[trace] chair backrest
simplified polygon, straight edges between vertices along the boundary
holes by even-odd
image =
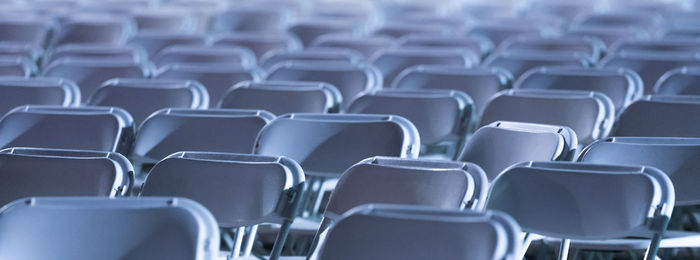
[[[700,66],[700,54],[690,53],[692,54],[672,53],[636,52],[620,52],[606,57],[600,64],[605,67],[623,67],[633,70],[639,74],[643,81],[645,86],[644,95],[651,94],[654,88],[654,85],[664,73],[673,69],[686,66]]]
[[[0,258],[15,259],[38,259],[53,258],[83,260],[104,258],[105,256],[124,257],[137,260],[154,259],[188,259],[205,260],[216,259],[219,251],[219,232],[214,218],[203,206],[191,200],[183,198],[122,198],[118,199],[75,197],[66,198],[38,197],[17,200],[0,209],[0,242]]]
[[[406,89],[448,89],[461,91],[465,93],[473,100],[475,113],[479,117],[488,102],[494,95],[500,91],[510,87],[513,80],[512,75],[508,71],[498,68],[466,68],[453,66],[431,65],[419,65],[404,70],[394,81],[391,88]]]
[[[177,32],[191,32],[195,30],[196,23],[196,19],[190,10],[174,8],[166,8],[151,8],[137,9],[130,11],[132,19],[133,19],[137,26],[138,31],[154,31]]]
[[[662,26],[663,21],[663,17],[658,14],[646,12],[631,12],[627,10],[621,10],[621,11],[602,13],[595,13],[583,15],[580,16],[572,22],[574,27],[583,27],[587,26],[600,27],[622,28],[626,27],[637,28],[642,28],[646,30],[653,31]]]
[[[613,137],[595,142],[583,149],[577,161],[588,163],[613,164],[646,165],[655,167],[667,174],[673,183],[676,195],[676,205],[695,205],[700,204],[700,195],[695,184],[700,178],[697,173],[700,168],[700,163],[697,159],[700,154],[700,138],[694,138],[636,137]]]
[[[64,58],[101,58],[108,59],[131,60],[135,62],[143,62],[147,60],[146,53],[141,48],[134,46],[118,46],[99,44],[65,44],[55,48],[46,54],[46,58],[42,60],[43,65],[47,65],[57,60]]]
[[[648,32],[640,28],[630,27],[609,27],[587,26],[571,27],[566,33],[567,36],[586,36],[598,38],[604,42],[608,46],[612,46],[615,42],[623,40],[645,40],[651,37]]]
[[[16,42],[20,42],[38,46],[45,47],[48,42],[50,32],[53,26],[52,22],[41,17],[29,16],[9,16],[0,19],[0,29],[3,33],[0,36],[0,41]]]
[[[247,81],[259,81],[262,77],[262,72],[255,68],[247,68],[238,66],[217,64],[218,63],[175,63],[164,67],[158,73],[156,78],[161,79],[191,80],[199,82],[206,88],[211,101],[219,100],[229,88],[240,82]]]
[[[278,33],[283,31],[290,19],[291,11],[286,9],[281,6],[269,5],[262,4],[259,6],[245,3],[217,13],[213,19],[212,30],[216,32],[261,32]]]
[[[55,78],[34,78],[12,77],[0,77],[0,114],[4,114],[16,107],[23,105],[51,105],[71,107],[80,105],[80,91],[74,83],[68,80]]]
[[[165,32],[155,31],[147,31],[143,32],[140,32],[134,35],[128,42],[130,44],[139,46],[145,50],[149,57],[153,57],[162,50],[170,46],[177,45],[203,45],[206,43],[204,35],[188,33]]]
[[[474,53],[479,54],[480,58],[491,52],[494,47],[492,42],[484,37],[472,35],[473,36],[450,36],[428,35],[408,35],[398,39],[397,45],[404,47],[429,47],[452,48],[457,48],[469,50]]]
[[[363,54],[364,58],[368,59],[381,50],[389,48],[395,44],[395,40],[391,38],[382,36],[371,36],[361,37],[345,34],[330,34],[317,37],[311,44],[310,49],[321,48],[336,48],[353,50]]]
[[[404,259],[409,260],[432,259],[516,259],[520,249],[519,235],[520,229],[515,221],[505,214],[493,211],[482,212],[446,210],[398,205],[381,205],[373,204],[358,207],[348,212],[331,228],[320,247],[317,259],[323,260],[330,259],[338,260],[351,259]]]
[[[530,24],[517,24],[509,23],[487,22],[474,25],[467,32],[468,35],[478,35],[489,39],[495,46],[499,46],[502,42],[511,37],[522,36],[542,36],[550,34],[550,28],[542,28],[536,25]]]
[[[110,106],[123,108],[132,115],[136,126],[138,125],[150,115],[159,110],[165,108],[180,108],[203,109],[208,108],[209,102],[209,98],[207,90],[199,83],[195,81],[157,79],[120,79],[118,78],[109,80],[101,85],[91,96],[86,103],[95,106]]]
[[[36,65],[34,65],[32,61],[24,57],[18,56],[0,56],[0,76],[12,76],[23,77],[27,78],[34,75],[36,72]]]
[[[307,175],[329,177],[337,177],[350,166],[363,159],[373,156],[390,156],[414,158],[418,156],[420,146],[420,142],[417,130],[410,121],[398,116],[386,115],[321,114],[289,114],[278,117],[261,130],[256,140],[255,153],[263,155],[286,156],[298,162],[302,167]]]
[[[334,113],[340,111],[342,96],[340,92],[333,86],[327,83],[319,82],[279,81],[268,81],[259,83],[255,83],[250,81],[244,81],[229,89],[218,104],[218,108],[260,109],[268,111],[274,114],[279,115],[290,113]]]
[[[573,160],[578,146],[577,136],[570,128],[562,126],[500,121],[479,128],[470,138],[458,158],[459,161],[465,161],[474,163],[482,167],[489,179],[493,180],[504,170],[510,166],[525,161],[537,160],[544,161],[548,160],[557,161]]]
[[[612,129],[615,118],[614,107],[611,100],[603,94],[593,91],[555,90],[505,90],[494,96],[485,109],[481,119],[480,126],[488,125],[496,121],[510,121],[557,125],[566,126],[575,131],[580,143],[587,144],[603,137],[607,137]]]
[[[381,51],[371,58],[370,62],[383,74],[383,86],[390,86],[395,79],[403,70],[416,65],[446,65],[461,66],[466,68],[476,66],[479,62],[479,55],[467,50],[460,49],[420,47],[405,47],[407,48],[391,49]]]
[[[114,197],[127,195],[130,191],[133,168],[128,160],[119,153],[76,150],[66,150],[35,148],[7,148],[0,151],[0,193],[0,204],[5,205],[17,199],[33,196],[91,196]]]
[[[648,166],[630,166],[593,164],[566,162],[525,162],[513,166],[502,173],[492,184],[487,203],[487,209],[502,211],[512,216],[521,226],[523,231],[555,238],[591,240],[611,239],[629,236],[649,236],[654,233],[663,232],[674,205],[674,188],[667,175],[655,168]]]
[[[612,102],[615,108],[615,112],[619,114],[629,104],[642,96],[644,89],[643,83],[639,75],[635,72],[631,70],[623,68],[599,68],[595,69],[585,68],[555,67],[540,67],[525,72],[514,85],[514,89],[552,89],[571,90],[596,91],[606,95]]]
[[[513,75],[514,79],[518,79],[527,71],[538,67],[549,66],[564,66],[584,68],[591,66],[591,61],[586,55],[579,53],[551,53],[539,51],[501,51],[490,56],[484,62],[485,65],[492,67],[499,67],[507,70]]]
[[[636,101],[627,107],[619,116],[612,136],[633,136],[664,137],[700,137],[700,123],[690,119],[694,118],[700,111],[700,97],[690,96],[655,96],[651,95],[643,98]]]
[[[29,59],[33,61],[38,61],[44,53],[43,48],[39,46],[31,44],[19,42],[0,42],[0,56],[18,56],[23,57]]]
[[[126,154],[133,138],[133,120],[129,114],[122,109],[113,107],[81,107],[71,108],[56,106],[31,105],[18,107],[5,114],[0,121],[0,147],[4,148],[13,147],[37,147],[46,148],[108,151]]]
[[[592,37],[572,37],[550,38],[526,36],[524,37],[516,37],[505,40],[499,47],[499,51],[514,51],[525,52],[530,51],[550,53],[563,54],[579,53],[584,54],[593,62],[597,62],[605,53],[605,44],[599,39]]]
[[[100,14],[102,15],[88,14],[78,14],[71,16],[65,17],[54,36],[52,44],[55,46],[66,44],[81,43],[91,43],[100,44],[119,45],[125,43],[127,39],[136,29],[133,21],[124,16],[110,15]]]
[[[422,146],[421,152],[425,154],[441,154],[449,158],[453,158],[463,145],[468,132],[475,122],[473,114],[473,103],[469,97],[462,92],[453,90],[420,90],[386,89],[365,92],[353,101],[348,107],[346,113],[375,114],[386,114],[402,116],[412,122],[419,132]]]
[[[213,109],[203,110],[176,108],[168,108],[157,111],[147,118],[140,126],[130,156],[135,165],[141,163],[152,164],[164,158],[173,153],[181,151],[198,151],[244,153],[252,153],[257,133],[275,116],[263,110],[223,109]]]
[[[256,57],[251,51],[243,47],[219,46],[176,45],[165,48],[157,53],[152,59],[155,65],[159,67],[164,67],[170,64],[181,63],[215,63],[224,66],[237,66],[249,68],[256,66]]]
[[[279,49],[282,50],[292,50],[301,49],[301,43],[295,37],[288,35],[276,33],[229,33],[215,36],[212,41],[214,45],[233,46],[240,46],[245,47],[253,51],[258,58],[260,58],[270,51]]]
[[[671,70],[663,74],[659,79],[654,86],[653,93],[656,95],[668,95],[672,96],[677,95],[700,95],[700,88],[696,88],[699,83],[700,85],[700,67],[683,67]]]
[[[403,21],[389,21],[372,32],[372,35],[390,37],[396,39],[406,36],[411,35],[432,35],[436,37],[452,34],[455,32],[449,27],[444,25],[427,23],[420,24]]]
[[[291,61],[274,66],[267,75],[267,80],[284,81],[307,81],[324,82],[333,85],[340,91],[345,107],[363,91],[381,88],[382,75],[374,66],[361,64],[352,64],[332,62],[305,62]]]
[[[678,52],[691,53],[700,52],[700,39],[669,39],[663,38],[665,39],[639,40],[623,40],[616,42],[612,47],[611,45],[609,53],[628,52],[632,52],[636,51],[643,52]]]
[[[361,54],[353,50],[330,48],[323,48],[319,49],[293,50],[274,50],[267,53],[260,58],[260,66],[264,69],[269,70],[276,65],[282,63],[289,61],[323,61],[356,64],[362,62],[363,58]]]
[[[304,47],[308,46],[318,37],[325,34],[340,33],[356,33],[362,30],[362,24],[342,19],[330,18],[319,19],[314,19],[302,20],[294,23],[287,28],[287,32],[297,37]]]

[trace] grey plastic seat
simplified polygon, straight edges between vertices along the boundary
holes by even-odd
[[[78,106],[80,103],[80,91],[74,83],[68,80],[53,78],[34,78],[12,77],[0,77],[0,114],[4,114],[16,107],[24,105],[52,105],[69,107]]]
[[[213,63],[173,63],[159,70],[156,78],[160,79],[179,80],[192,80],[201,83],[207,90],[210,100],[220,100],[229,88],[240,82],[247,81],[259,81],[262,77],[262,73],[256,68],[248,68],[231,65],[224,65]]]
[[[185,198],[122,198],[118,199],[75,197],[67,198],[45,197],[37,197],[17,200],[2,208],[0,222],[0,241],[4,241],[0,247],[0,258],[15,259],[37,259],[50,258],[84,260],[93,259],[118,259],[127,258],[136,260],[155,259],[210,260],[215,259],[219,249],[219,232],[213,216],[200,204]]]
[[[216,32],[263,32],[276,33],[284,31],[286,25],[289,21],[291,12],[279,6],[267,5],[261,5],[257,6],[252,4],[243,4],[223,11],[216,14],[213,20],[212,30]]]
[[[539,67],[524,73],[514,85],[514,89],[552,89],[571,90],[596,91],[604,94],[611,99],[617,114],[621,113],[624,108],[635,100],[642,96],[644,88],[642,80],[637,73],[631,70],[623,68],[599,68],[595,69],[583,68],[551,67]]]
[[[442,156],[446,158],[453,159],[463,146],[467,133],[471,131],[475,123],[473,107],[473,103],[469,97],[462,92],[454,90],[421,90],[388,89],[384,90],[375,90],[364,92],[348,106],[346,113],[375,114],[388,114],[401,116],[412,122],[416,127],[419,133],[421,141],[421,154]]]
[[[252,153],[258,132],[275,117],[268,112],[260,110],[220,109],[199,110],[178,108],[170,108],[157,111],[147,118],[140,126],[130,154],[131,159],[137,169],[137,178],[141,179],[151,165],[173,153],[181,151],[198,151],[244,153]]]
[[[138,63],[131,60],[120,60],[105,58],[63,58],[53,62],[46,67],[43,72],[43,76],[69,79],[77,84],[82,94],[83,102],[87,101],[87,99],[104,81],[114,78],[146,78],[150,76],[152,72],[152,68],[147,64]]]
[[[643,29],[630,27],[610,27],[588,26],[577,26],[570,29],[564,34],[568,36],[585,36],[598,38],[604,42],[608,46],[612,46],[616,42],[621,40],[636,39],[649,39],[650,37],[649,33]]]
[[[337,177],[350,166],[359,161],[372,156],[390,156],[414,158],[418,156],[420,142],[417,130],[409,121],[399,116],[381,115],[324,114],[288,114],[276,118],[261,130],[256,140],[255,153],[265,155],[286,156],[298,162],[308,176],[331,177]]]
[[[700,84],[700,67],[683,67],[671,70],[663,74],[659,79],[654,86],[654,94],[657,95],[700,95],[700,88],[698,88],[698,84]]]
[[[167,47],[157,53],[152,59],[155,65],[161,68],[170,64],[181,63],[217,63],[223,66],[231,66],[231,65],[249,68],[256,66],[256,57],[251,51],[246,48],[240,47],[218,46],[175,45]]]
[[[467,35],[476,35],[484,37],[490,40],[495,46],[499,46],[502,42],[511,37],[530,36],[545,36],[551,34],[551,28],[541,28],[533,24],[519,23],[508,23],[488,22],[486,23],[476,24],[468,30]]]
[[[610,53],[625,52],[674,52],[693,53],[700,52],[700,39],[659,39],[653,40],[625,40],[616,42],[613,46],[610,47]]]
[[[505,214],[491,211],[483,212],[443,210],[426,208],[391,205],[367,205],[353,209],[345,215],[332,227],[322,245],[317,258],[310,258],[323,260],[330,259],[338,260],[353,259],[404,259],[408,260],[429,259],[515,259],[520,249],[518,238],[520,229],[514,220]]]
[[[585,54],[577,53],[551,53],[539,51],[503,51],[492,55],[484,61],[484,65],[491,67],[498,67],[508,70],[516,80],[517,79],[530,69],[546,66],[563,66],[584,68],[592,66],[592,62]]]
[[[404,47],[426,47],[449,48],[457,48],[469,50],[480,55],[478,56],[483,57],[490,53],[494,48],[493,44],[491,41],[484,37],[472,35],[473,36],[448,36],[426,35],[408,35],[398,39],[397,45]]]
[[[218,104],[218,108],[257,109],[265,110],[277,115],[281,115],[289,113],[335,113],[339,112],[342,101],[342,95],[335,87],[329,84],[320,82],[278,81],[268,81],[259,83],[255,83],[250,81],[245,81],[237,84],[226,92]]]
[[[23,43],[41,47],[45,47],[48,43],[53,24],[49,21],[40,17],[24,16],[10,16],[0,19],[0,31],[4,32],[0,36],[0,41],[15,42]]]
[[[132,117],[125,111],[119,108],[111,107],[81,107],[71,108],[56,106],[31,105],[18,107],[5,114],[0,121],[0,147],[4,148],[15,147],[33,147],[63,149],[106,151],[117,152],[126,154],[133,138],[134,129]]]
[[[562,240],[560,250],[559,259],[566,259],[571,239],[584,241],[617,239],[628,236],[637,237],[647,247],[646,260],[654,259],[662,237],[674,206],[674,188],[668,176],[656,168],[648,166],[630,166],[561,162],[524,162],[507,169],[493,183],[487,203],[487,209],[502,211],[512,216],[528,234],[541,235]]]
[[[361,25],[354,22],[342,19],[324,18],[326,19],[314,19],[298,21],[292,24],[287,28],[287,32],[297,37],[304,47],[308,46],[318,37],[325,34],[332,34],[343,33],[354,34],[358,33],[363,29]]]
[[[506,40],[499,46],[499,49],[503,51],[511,51],[526,52],[530,51],[550,53],[563,54],[579,53],[584,54],[593,62],[597,62],[605,53],[606,49],[605,44],[600,40],[596,38],[583,36],[581,37],[572,37],[574,36],[555,38],[529,37],[517,37]]]
[[[159,7],[161,8],[148,8],[141,10],[134,10],[130,12],[131,16],[135,23],[138,31],[150,31],[173,32],[192,32],[195,28],[196,19],[188,10],[175,8]]]
[[[308,62],[291,61],[274,66],[267,75],[266,80],[281,81],[307,81],[324,82],[332,85],[338,89],[342,95],[343,107],[345,107],[363,91],[381,88],[382,76],[378,69],[370,65],[315,61],[317,62]]]
[[[309,47],[309,49],[326,48],[347,49],[356,51],[363,54],[364,58],[368,59],[381,50],[390,48],[395,44],[395,40],[389,37],[377,36],[370,36],[362,37],[346,34],[328,34],[317,37]]]
[[[0,42],[0,56],[17,56],[26,58],[34,62],[38,61],[44,53],[44,49],[39,46],[31,44],[23,43],[11,42]]]
[[[282,50],[274,50],[269,52],[260,58],[260,66],[268,71],[276,65],[289,61],[315,61],[334,62],[341,63],[358,64],[363,61],[363,57],[358,53],[352,50],[327,48],[323,49],[297,50],[294,51]]]
[[[0,56],[0,76],[16,76],[28,78],[36,73],[37,68],[32,61],[24,57],[18,56]]]
[[[125,43],[127,39],[135,30],[135,25],[132,20],[118,16],[77,14],[77,15],[66,17],[61,23],[57,31],[52,43],[55,46],[66,44],[83,43],[118,45]]]
[[[700,111],[700,97],[690,96],[646,96],[629,105],[619,116],[616,124],[613,136],[682,137],[700,137],[700,124],[691,119],[695,117]]]
[[[438,8],[439,7],[433,4],[417,1],[386,1],[388,2],[379,3],[377,11],[386,19],[397,19],[401,17],[416,14],[436,13]]]
[[[395,79],[403,70],[413,66],[422,65],[444,65],[461,66],[467,68],[476,66],[479,62],[479,55],[467,50],[424,47],[407,47],[405,48],[382,50],[369,60],[383,75],[383,86],[390,86]]]
[[[270,259],[277,259],[281,253],[291,223],[298,214],[301,197],[303,193],[304,179],[303,171],[297,163],[285,157],[264,156],[243,154],[196,152],[179,152],[169,156],[157,163],[151,171],[139,196],[143,197],[156,196],[173,196],[184,197],[195,200],[210,210],[221,228],[233,228],[239,237],[249,233],[245,246],[239,240],[233,246],[230,256],[250,256],[257,230],[258,224],[280,224],[285,226],[279,234],[275,242]],[[247,233],[246,226],[250,229]]]
[[[442,25],[433,24],[427,23],[413,23],[402,21],[391,21],[383,25],[372,32],[372,35],[391,37],[391,38],[398,39],[405,36],[414,35],[432,35],[436,37],[439,37],[451,34],[454,32],[449,27]]]
[[[606,137],[610,134],[615,118],[615,113],[612,101],[606,95],[593,91],[555,90],[505,90],[494,96],[485,109],[481,118],[480,127],[496,121],[512,121],[545,124],[550,124],[570,127],[575,132],[581,144],[588,144],[598,139]]]
[[[66,44],[57,47],[51,50],[43,61],[44,65],[48,65],[54,61],[64,58],[97,58],[115,60],[131,60],[135,62],[143,62],[148,60],[144,51],[138,47],[132,46],[118,46],[99,44]]]
[[[620,11],[605,13],[598,13],[583,15],[579,17],[572,22],[574,27],[584,27],[589,26],[593,27],[628,28],[639,28],[653,32],[663,26],[663,17],[657,14],[641,12],[631,12],[627,10],[622,10]]]
[[[158,31],[149,31],[145,32],[139,32],[129,39],[128,43],[130,44],[139,46],[145,50],[149,57],[153,57],[160,51],[170,46],[177,45],[203,45],[206,43],[204,35],[193,33],[160,32]]]
[[[574,159],[578,145],[576,133],[568,127],[552,125],[499,121],[480,128],[472,135],[458,157],[458,161],[465,161],[474,163],[482,167],[489,179],[493,180],[504,170],[514,164],[530,160],[549,161],[568,161]]]
[[[654,85],[663,74],[670,70],[681,67],[688,66],[700,66],[700,53],[685,54],[638,52],[621,52],[606,57],[600,64],[605,67],[622,67],[634,70],[641,76],[645,86],[644,95],[652,93]]]
[[[457,66],[429,65],[421,65],[408,68],[398,75],[390,88],[405,89],[448,89],[461,91],[467,94],[473,100],[475,115],[480,116],[484,108],[493,95],[504,89],[509,88],[512,84],[513,79],[511,74],[506,70],[498,68],[465,68]]]
[[[258,59],[260,58],[270,51],[275,50],[296,50],[301,49],[301,44],[298,39],[290,35],[267,33],[228,33],[214,36],[212,40],[214,45],[231,46],[239,46],[248,48],[256,55]]]
[[[203,109],[208,108],[209,103],[209,99],[207,91],[200,83],[194,81],[176,80],[150,79],[120,79],[119,78],[109,80],[102,84],[87,101],[87,105],[98,106],[110,106],[122,108],[131,114],[136,126],[145,120],[148,116],[157,111],[164,108],[180,108]]]
[[[127,159],[118,153],[75,150],[62,150],[35,148],[7,148],[0,151],[0,204],[5,205],[15,200],[32,196],[89,196],[112,197],[127,195],[131,186],[130,179],[133,173],[133,168]]]

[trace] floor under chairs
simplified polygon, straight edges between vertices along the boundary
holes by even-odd
[[[281,115],[291,113],[339,113],[342,101],[342,95],[335,87],[329,84],[321,82],[277,81],[268,81],[257,83],[249,81],[245,81],[235,85],[227,91],[216,107],[222,108],[245,109],[258,109],[267,111],[277,115]]]

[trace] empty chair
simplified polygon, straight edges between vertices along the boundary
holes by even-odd
[[[130,44],[139,46],[145,50],[149,57],[153,57],[160,51],[170,46],[177,45],[205,45],[205,37],[204,35],[189,33],[164,32],[156,31],[149,31],[147,32],[140,32],[134,35],[128,42]]]
[[[210,210],[221,228],[232,228],[241,239],[246,231],[246,227],[250,227],[245,247],[237,240],[229,255],[235,258],[241,255],[250,256],[258,224],[280,224],[284,226],[282,231],[278,235],[273,247],[270,259],[278,259],[284,245],[288,229],[298,212],[304,185],[304,177],[302,168],[294,161],[284,157],[265,156],[242,154],[199,152],[179,152],[169,156],[157,163],[151,171],[139,197],[158,196],[173,196],[184,197],[195,200]]]
[[[581,68],[553,67],[540,67],[531,70],[523,74],[513,87],[519,89],[551,89],[572,90],[597,91],[604,94],[611,99],[616,113],[620,113],[629,104],[642,96],[644,87],[641,79],[638,74],[631,70],[623,68],[601,68],[597,69]]]
[[[583,36],[579,37],[569,36],[571,37],[553,38],[529,37],[521,37],[511,38],[503,42],[499,48],[500,50],[525,52],[530,51],[564,54],[577,53],[585,54],[592,62],[596,62],[605,54],[605,44],[600,40],[596,38]]]
[[[409,47],[405,48],[384,50],[380,52],[371,59],[371,63],[383,74],[383,86],[390,86],[395,79],[403,70],[416,65],[446,65],[461,66],[466,68],[476,66],[479,62],[479,56],[472,52],[467,50],[453,49],[438,49],[423,47]]]
[[[473,103],[469,97],[462,92],[454,90],[421,90],[388,89],[384,90],[374,90],[365,92],[351,103],[345,113],[383,114],[399,115],[411,121],[416,127],[419,133],[422,147],[421,153],[427,155],[437,155],[452,159],[463,145],[467,134],[475,122],[473,114]]]
[[[520,249],[518,237],[521,231],[515,221],[505,214],[491,211],[484,212],[443,210],[393,205],[366,205],[354,209],[339,218],[338,222],[330,229],[319,250],[317,259],[325,260],[330,259],[404,259],[408,260],[429,259],[516,259]]]
[[[398,75],[391,86],[391,88],[404,89],[449,89],[461,91],[467,94],[473,100],[475,115],[480,116],[483,109],[491,98],[495,94],[502,90],[510,87],[513,80],[512,76],[508,71],[498,68],[465,68],[456,66],[428,65],[424,66],[422,65],[408,68]]]
[[[218,32],[264,32],[275,33],[284,31],[286,25],[289,19],[290,12],[279,6],[271,6],[263,5],[257,6],[250,4],[239,6],[218,13],[213,19],[213,31]]]
[[[668,177],[658,169],[648,166],[634,166],[606,165],[564,162],[524,162],[507,169],[493,182],[487,205],[488,209],[502,211],[512,216],[521,226],[524,232],[561,239],[559,259],[566,259],[571,239],[583,242],[607,241],[624,237],[633,237],[646,251],[645,260],[655,259],[657,250],[674,206],[674,188]],[[608,243],[615,244],[620,239]]]
[[[473,36],[447,36],[425,35],[408,35],[398,39],[397,45],[404,47],[423,47],[446,48],[456,48],[469,50],[477,54],[481,57],[485,56],[491,52],[494,47],[491,41],[484,37],[472,35]]]
[[[700,95],[700,89],[698,86],[700,83],[700,67],[683,67],[668,71],[663,75],[661,76],[654,86],[654,94],[659,95]]]
[[[277,81],[269,81],[257,83],[249,81],[245,81],[237,84],[226,92],[218,104],[218,108],[258,109],[265,110],[277,115],[281,115],[289,113],[336,113],[340,111],[340,106],[342,102],[342,95],[335,87],[329,84],[321,82]]]
[[[43,53],[43,49],[36,45],[24,43],[6,42],[0,42],[0,56],[17,56],[25,58],[30,60],[34,62],[38,61]]]
[[[574,21],[573,22],[573,26],[578,27],[584,27],[588,26],[593,27],[601,27],[622,28],[626,27],[631,28],[638,28],[647,30],[653,32],[661,27],[663,23],[663,17],[657,14],[641,12],[631,12],[624,10],[628,12],[615,12],[590,14],[581,16]]]
[[[125,154],[133,138],[133,120],[127,112],[119,108],[109,107],[88,107],[68,108],[57,106],[45,106],[34,105],[17,107],[0,118],[0,147],[4,148],[13,147],[39,147],[44,148],[110,151]]]
[[[363,91],[381,88],[382,75],[376,68],[370,65],[341,63],[333,62],[296,62],[292,61],[283,63],[273,67],[267,75],[266,80],[301,81],[312,81],[329,83],[338,89],[342,95],[343,107],[346,107],[357,95]]]
[[[506,90],[499,93],[492,99],[484,110],[481,119],[480,125],[484,126],[496,121],[510,121],[557,125],[570,127],[576,134],[580,143],[587,144],[604,137],[608,136],[614,123],[615,115],[614,107],[610,99],[600,92],[590,91],[558,90],[521,90]]]
[[[449,27],[433,24],[419,23],[415,23],[396,21],[385,24],[375,30],[372,34],[376,35],[389,37],[397,39],[405,36],[412,35],[432,35],[438,37],[450,34],[452,32]]]
[[[252,80],[257,81],[261,79],[260,72],[255,68],[247,68],[233,65],[225,66],[215,63],[175,63],[164,67],[158,73],[156,78],[160,79],[183,80],[192,80],[201,83],[207,90],[211,101],[220,100],[225,93],[227,89],[240,82]]]
[[[570,128],[562,126],[502,121],[498,121],[480,128],[472,135],[458,157],[459,161],[471,162],[481,166],[490,180],[494,179],[504,170],[514,164],[521,162],[532,160],[549,161],[566,161],[574,158],[578,145],[577,136]]]
[[[616,42],[610,49],[610,53],[627,52],[633,52],[637,51],[642,52],[676,52],[691,53],[700,52],[700,39],[659,39],[657,40],[624,40]]]
[[[690,96],[647,96],[636,101],[627,107],[619,116],[616,124],[613,136],[628,136],[669,137],[700,137],[700,125],[693,119],[700,111],[700,97]]]
[[[304,47],[308,46],[318,37],[325,34],[345,33],[352,34],[359,33],[363,28],[355,22],[341,19],[331,19],[328,18],[324,19],[316,19],[299,21],[291,25],[287,28],[287,32],[297,37]]]
[[[23,16],[16,16],[12,16],[2,17],[0,20],[0,31],[4,32],[0,36],[0,41],[7,42],[16,42],[28,44],[35,46],[44,47],[48,44],[49,39],[49,35],[52,29],[53,25],[49,20],[41,17]]]
[[[196,22],[194,17],[186,9],[168,8],[161,7],[159,8],[152,8],[141,10],[135,10],[131,12],[131,16],[135,23],[138,31],[150,31],[173,32],[189,32],[194,31]]]
[[[215,36],[212,41],[214,45],[233,46],[239,46],[248,48],[259,58],[260,58],[270,51],[275,50],[294,50],[301,49],[301,44],[298,39],[290,35],[266,33],[231,33],[227,34],[223,34]]]
[[[117,259],[125,257],[136,260],[155,259],[200,259],[205,260],[216,259],[219,248],[219,232],[214,217],[200,204],[185,198],[123,198],[119,199],[74,197],[69,198],[40,197],[16,200],[2,208],[0,222],[0,241],[4,241],[0,247],[0,258],[15,259],[32,259],[53,258],[83,260],[92,259]]]
[[[155,65],[159,67],[163,67],[170,64],[179,63],[217,63],[223,66],[231,66],[231,65],[249,68],[256,66],[256,57],[251,51],[246,48],[240,47],[218,46],[203,46],[181,45],[167,47],[156,54],[152,59]]]
[[[118,153],[108,152],[73,150],[62,150],[35,148],[7,148],[0,151],[0,159],[2,163],[0,169],[0,204],[5,205],[15,200],[32,196],[93,196],[110,197],[123,196],[129,193],[130,186],[130,179],[133,173],[133,168],[127,159]]]
[[[512,74],[515,79],[518,79],[522,74],[531,69],[544,66],[558,66],[581,67],[589,67],[592,65],[590,59],[585,55],[578,53],[563,53],[559,54],[555,53],[550,53],[538,51],[505,51],[492,54],[483,64],[490,67],[499,67],[507,70]]]
[[[490,40],[495,46],[499,46],[502,42],[511,37],[522,36],[545,36],[551,33],[549,29],[539,27],[531,24],[523,23],[483,23],[475,25],[468,30],[468,35],[476,35],[484,37]]]
[[[79,43],[87,43],[117,45],[125,43],[127,39],[135,30],[135,26],[132,21],[123,17],[106,15],[77,15],[67,17],[61,24],[54,38],[53,43],[56,46],[64,44]]]
[[[253,151],[256,137],[258,133],[275,116],[268,112],[259,110],[216,109],[200,110],[177,108],[170,108],[157,111],[145,120],[140,126],[130,154],[131,159],[137,169],[138,179],[143,179],[148,169],[155,163],[173,153],[181,151],[205,151],[216,152],[249,153]]]
[[[279,50],[271,51],[260,58],[260,66],[265,69],[268,70],[275,66],[275,65],[289,61],[322,61],[344,63],[357,64],[363,61],[363,57],[355,51],[343,49],[312,49],[310,50],[295,50],[297,51]]]
[[[12,77],[0,77],[0,114],[4,114],[16,107],[24,105],[52,105],[70,107],[79,105],[81,100],[79,88],[72,82],[68,80],[53,78],[34,78]]]
[[[158,110],[165,108],[180,108],[203,109],[208,108],[209,100],[208,94],[205,88],[199,83],[194,81],[176,80],[150,79],[120,79],[118,78],[109,80],[102,84],[87,101],[87,105],[98,106],[108,106],[119,107],[127,111],[133,118],[136,126],[138,125],[150,115]]]
[[[600,64],[605,67],[622,67],[634,70],[641,76],[645,86],[644,94],[652,94],[654,85],[664,73],[673,69],[686,66],[700,66],[700,54],[690,53],[692,54],[685,54],[638,52],[621,52],[607,57]]]
[[[47,53],[46,57],[43,61],[45,66],[54,61],[64,58],[101,58],[113,60],[117,59],[120,60],[132,60],[135,62],[142,62],[147,61],[146,53],[140,48],[133,46],[117,46],[97,44],[66,44],[54,48],[51,52]]]
[[[23,77],[27,78],[33,75],[36,71],[36,66],[29,59],[19,56],[0,56],[0,76],[16,76]]]
[[[564,35],[571,36],[584,36],[593,37],[597,38],[601,40],[608,46],[612,46],[616,42],[621,40],[634,39],[647,39],[651,37],[648,32],[644,30],[639,28],[625,27],[607,27],[585,26],[577,26],[569,29]]]
[[[311,44],[310,49],[321,48],[329,48],[348,49],[356,51],[363,54],[364,58],[368,59],[380,51],[392,47],[394,44],[395,40],[389,37],[379,36],[370,36],[362,37],[345,34],[329,34],[317,37]]]
[[[410,15],[415,14],[429,14],[437,12],[438,6],[428,3],[417,1],[385,1],[387,2],[379,3],[378,10],[385,19],[396,19],[401,17]]]
[[[336,177],[356,162],[372,156],[390,156],[416,158],[420,149],[420,142],[417,130],[409,121],[399,116],[383,115],[326,114],[288,114],[276,118],[262,129],[256,140],[255,154],[268,155],[287,156],[296,161],[301,165],[307,175],[323,177]]]

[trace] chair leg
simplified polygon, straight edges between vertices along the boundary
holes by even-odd
[[[569,249],[570,245],[570,240],[568,239],[562,239],[559,250],[559,255],[558,259],[561,260],[567,260],[568,258]]]

